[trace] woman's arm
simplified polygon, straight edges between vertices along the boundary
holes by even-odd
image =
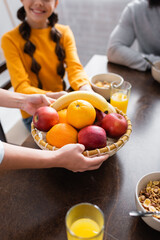
[[[32,115],[33,115],[38,108],[44,106],[49,106],[52,102],[56,101],[53,99],[48,97],[43,94],[30,94],[30,95],[18,93],[13,92],[1,89],[0,90],[0,106],[4,107],[17,108],[21,109],[27,112]]]
[[[108,155],[105,155],[97,157],[89,158],[84,156],[82,153],[84,150],[84,146],[80,144],[69,144],[56,151],[45,151],[32,149],[24,147],[16,146],[5,143],[2,143],[4,148],[4,157],[2,163],[0,164],[0,168],[1,170],[6,169],[20,169],[37,168],[35,169],[44,168],[49,168],[56,167],[65,168],[74,172],[82,172],[88,170],[93,170],[99,168],[103,162],[104,161],[108,158]]]

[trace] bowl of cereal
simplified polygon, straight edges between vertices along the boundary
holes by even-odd
[[[138,182],[136,186],[136,194],[135,198],[137,210],[140,211],[150,211],[154,212],[156,211],[160,211],[160,172],[151,172],[151,173],[144,175]],[[148,225],[154,229],[158,231],[160,231],[160,215],[154,215],[151,217],[142,217],[143,221]]]
[[[153,77],[156,81],[160,83],[160,61],[157,61],[152,64],[154,64],[151,68],[151,72]]]
[[[99,74],[98,74],[92,77],[90,81],[91,83],[92,89],[97,93],[101,95],[107,100],[111,99],[110,98],[110,93],[111,83],[114,82],[115,82],[116,85],[121,85],[123,83],[124,79],[120,75],[113,73],[107,72],[109,73]]]

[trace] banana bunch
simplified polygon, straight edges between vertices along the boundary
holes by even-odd
[[[105,98],[98,94],[94,92],[82,91],[74,91],[62,96],[55,101],[55,102],[51,104],[51,108],[52,107],[57,111],[59,111],[65,108],[67,108],[70,103],[76,100],[85,100],[89,102],[96,108],[103,112],[109,113],[114,112],[116,112],[115,108],[110,104],[107,102]]]

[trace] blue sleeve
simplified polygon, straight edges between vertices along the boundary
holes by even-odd
[[[4,147],[1,141],[0,142],[0,165],[2,163],[4,156]]]

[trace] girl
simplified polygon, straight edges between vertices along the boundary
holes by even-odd
[[[60,95],[64,94],[63,89],[63,79],[66,69],[71,87],[75,90],[91,90],[88,78],[84,71],[79,59],[77,53],[74,37],[69,27],[63,25],[57,24],[58,18],[54,11],[58,4],[58,0],[21,0],[23,6],[18,10],[17,15],[22,22],[18,27],[7,33],[2,38],[2,49],[3,49],[14,90],[21,93],[32,94],[38,93],[45,94],[50,97],[58,98]],[[32,118],[26,112],[22,111],[22,115],[24,122],[29,129]],[[58,92],[56,96],[53,92]]]

